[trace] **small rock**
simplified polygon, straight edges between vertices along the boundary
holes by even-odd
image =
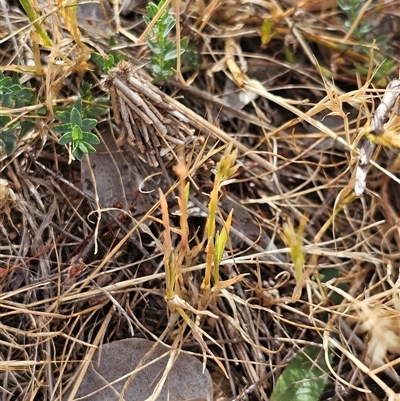
[[[153,360],[165,354],[161,359],[147,366],[138,372],[130,383],[131,375],[146,353],[156,344],[146,339],[137,339],[133,338],[118,341],[101,346],[95,353],[88,370],[75,397],[71,399],[81,398],[86,401],[117,401],[124,386],[129,381],[129,386],[124,394],[124,401],[144,401],[152,394],[155,387],[161,378],[169,359],[169,348],[158,344],[154,350],[143,365],[147,364]],[[157,401],[180,400],[187,401],[200,399],[206,401],[212,401],[212,381],[208,371],[202,372],[202,362],[190,355],[181,353],[178,357],[165,382]],[[122,379],[108,387],[107,384],[115,381],[122,377]],[[67,394],[62,401],[70,400]]]

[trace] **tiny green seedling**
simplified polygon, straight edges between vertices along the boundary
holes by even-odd
[[[57,125],[52,128],[52,132],[63,134],[59,140],[59,144],[69,145],[70,155],[81,161],[85,154],[95,152],[95,148],[91,145],[96,145],[100,143],[99,138],[94,134],[90,132],[94,129],[97,124],[97,120],[89,118],[82,118],[82,101],[79,97],[74,104],[71,111],[64,111],[56,113],[57,118],[64,124]]]
[[[110,106],[110,99],[107,97],[93,97],[93,89],[91,84],[85,81],[79,89],[79,95],[86,104],[83,105],[82,114],[83,115],[90,118],[94,118],[102,116],[108,113]]]
[[[124,60],[124,58],[120,55],[116,53],[112,52],[106,57],[102,57],[100,54],[94,53],[91,54],[91,59],[97,66],[101,68],[104,74],[108,74],[109,70],[115,67],[119,62]]]

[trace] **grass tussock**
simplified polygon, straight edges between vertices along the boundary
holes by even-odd
[[[0,3],[0,107],[0,320],[1,400],[34,399],[59,400],[80,381],[95,349],[102,344],[134,335],[161,341],[200,356],[214,379],[214,400],[268,400],[285,367],[309,345],[319,346],[326,356],[328,379],[321,400],[396,400],[400,397],[399,204],[398,87],[390,82],[399,77],[400,22],[397,1],[341,1],[189,2],[166,1],[153,7],[143,2],[17,0]],[[360,160],[366,153],[364,197],[354,191]],[[374,115],[390,92],[394,93],[378,130]],[[98,164],[106,164],[106,174],[99,175]],[[101,188],[111,188],[109,198]]]

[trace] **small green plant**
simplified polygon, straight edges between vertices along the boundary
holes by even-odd
[[[84,114],[82,108],[82,99],[79,97],[75,102],[71,110],[72,111],[61,111],[56,113],[57,118],[64,124],[57,125],[52,128],[52,132],[63,134],[59,140],[59,144],[68,145],[69,147],[70,155],[81,161],[84,155],[95,151],[95,148],[91,145],[96,145],[100,143],[99,138],[94,134],[90,132],[94,129],[97,124],[97,120],[90,118],[83,118]]]
[[[94,53],[91,54],[91,58],[94,63],[99,67],[101,68],[104,74],[108,74],[109,70],[116,66],[119,62],[124,60],[124,58],[120,55],[116,53],[111,52],[108,56],[109,57],[102,57],[100,54]]]
[[[176,166],[175,171],[179,179],[179,195],[178,199],[180,219],[179,228],[172,228],[170,224],[170,215],[166,197],[159,188],[162,222],[164,229],[162,244],[163,248],[166,284],[166,300],[171,313],[180,315],[183,320],[190,328],[195,339],[203,346],[203,350],[213,357],[215,361],[226,375],[225,369],[219,360],[209,350],[202,337],[206,337],[211,341],[218,345],[212,337],[199,327],[197,321],[200,316],[207,316],[213,318],[218,317],[208,309],[215,307],[217,298],[223,291],[242,279],[245,275],[241,274],[224,281],[220,280],[220,267],[225,250],[228,243],[233,215],[233,209],[225,219],[220,215],[220,221],[222,225],[221,231],[217,230],[218,205],[223,187],[229,183],[229,179],[233,176],[239,167],[236,163],[237,151],[230,142],[226,147],[221,159],[217,164],[213,188],[210,194],[208,209],[208,216],[205,228],[205,236],[202,241],[192,247],[189,234],[188,213],[188,207],[190,187],[186,181],[188,174],[188,169],[183,161]],[[184,276],[182,271],[184,267],[190,267],[194,259],[204,251],[204,244],[206,256],[204,279],[200,290],[193,291],[194,286],[186,286],[187,280]],[[196,299],[201,296],[200,302],[196,301],[198,309],[190,305],[188,299]],[[176,247],[173,235],[174,231],[181,237]]]
[[[59,110],[56,114],[57,118],[64,124],[58,125],[53,127],[53,132],[62,133],[63,135],[60,139],[59,144],[71,144],[71,154],[80,161],[84,154],[95,151],[93,146],[99,143],[98,137],[90,132],[97,125],[97,120],[92,118],[107,114],[110,102],[108,98],[101,97],[95,98],[93,94],[92,86],[88,83],[84,83],[79,91],[80,97],[75,103],[71,110]],[[0,105],[3,109],[0,118],[0,151],[4,151],[8,156],[14,152],[18,139],[22,138],[33,128],[37,125],[35,120],[28,114],[24,117],[11,117],[17,108],[27,113],[30,109],[34,108],[38,114],[47,113],[47,108],[34,106],[36,102],[36,98],[34,90],[20,84],[17,74],[13,74],[11,77],[5,76],[0,70]],[[85,106],[82,108],[82,99],[85,100]],[[9,113],[5,113],[7,109],[11,109]],[[18,115],[22,114],[18,110]]]
[[[381,64],[380,68],[375,77],[378,80],[385,78],[393,72],[396,67],[396,61],[386,57],[392,53],[392,48],[388,46],[389,36],[385,35],[377,36],[374,32],[376,29],[376,25],[373,20],[376,19],[376,12],[370,17],[362,18],[352,31],[352,35],[361,45],[352,46],[354,50],[361,52],[369,56],[370,54],[370,45],[373,45],[379,49],[385,48],[385,56],[380,52],[374,52],[374,63],[377,65]],[[346,19],[341,22],[347,32],[350,30],[362,11],[365,4],[365,0],[336,0],[339,7],[346,16]],[[366,75],[370,65],[356,65],[357,70]],[[367,12],[377,6],[373,2],[367,9]]]
[[[153,54],[151,58],[151,68],[152,74],[156,82],[168,81],[174,76],[177,66],[177,49],[176,42],[169,39],[168,37],[170,33],[175,26],[176,22],[174,18],[168,14],[168,7],[161,15],[150,32],[147,41],[148,46]],[[146,8],[149,15],[143,18],[148,27],[167,0],[161,0],[157,6],[154,2],[150,2]],[[188,49],[189,41],[188,37],[180,39],[180,54],[183,56]],[[194,66],[196,62],[193,51],[187,53],[188,57],[182,59],[183,62],[187,62]]]
[[[94,97],[93,92],[92,85],[85,81],[79,90],[79,95],[81,99],[85,101],[85,105],[83,105],[82,115],[94,118],[106,115],[110,106],[110,99],[107,97]]]
[[[218,205],[219,200],[222,189],[227,182],[236,172],[239,167],[236,163],[237,153],[237,149],[233,149],[232,142],[226,148],[221,159],[216,165],[216,169],[213,188],[210,194],[210,198],[208,206],[208,216],[206,226],[206,261],[205,276],[202,285],[204,291],[203,304],[207,303],[212,281],[215,289],[220,287],[224,289],[224,285],[220,281],[220,277],[219,270],[225,248],[229,238],[229,233],[232,221],[233,210],[232,209],[223,225],[221,232],[216,230],[216,224]]]
[[[283,401],[287,400],[300,401],[318,401],[327,383],[329,375],[329,369],[325,355],[324,349],[316,346],[308,346],[293,359],[280,376],[273,392],[270,397],[270,401]],[[328,355],[329,364],[331,363],[334,355],[333,351],[329,348]]]
[[[35,102],[35,91],[20,84],[17,74],[15,74],[11,77],[5,76],[1,70],[0,73],[0,104],[2,108],[16,109],[31,105]],[[0,150],[4,150],[8,156],[14,152],[18,137],[22,137],[37,124],[30,118],[14,119],[9,115],[0,115]]]
[[[343,23],[343,25],[346,31],[349,31],[353,24],[359,16],[360,13],[365,4],[365,0],[337,0],[338,5],[342,11],[342,12],[346,14],[347,18]],[[369,19],[362,19],[359,25],[356,26],[353,32],[353,36],[359,41],[365,41],[366,37],[375,29],[373,22]],[[367,10],[373,8],[372,2]]]

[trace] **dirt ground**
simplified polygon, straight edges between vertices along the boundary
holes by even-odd
[[[178,23],[166,36],[175,45],[183,37],[189,44],[182,54],[182,67],[164,68],[172,76],[165,81],[152,79],[161,56],[154,53],[148,39],[158,42],[144,20],[147,2],[141,0],[79,1],[31,0],[36,14],[30,20],[19,1],[0,1],[0,139],[7,147],[0,151],[0,400],[60,400],[80,378],[84,364],[95,346],[131,337],[156,339],[194,354],[205,363],[213,380],[214,400],[288,400],[273,393],[285,368],[311,347],[319,347],[331,366],[322,368],[321,400],[400,400],[399,198],[399,127],[400,1],[250,1],[228,0],[166,2],[170,17]],[[92,132],[100,139],[95,152],[74,158],[72,146],[59,144],[62,129],[72,120],[79,96],[83,106],[71,127],[95,120]],[[296,400],[319,400],[316,393]],[[296,378],[290,385],[302,385]]]

